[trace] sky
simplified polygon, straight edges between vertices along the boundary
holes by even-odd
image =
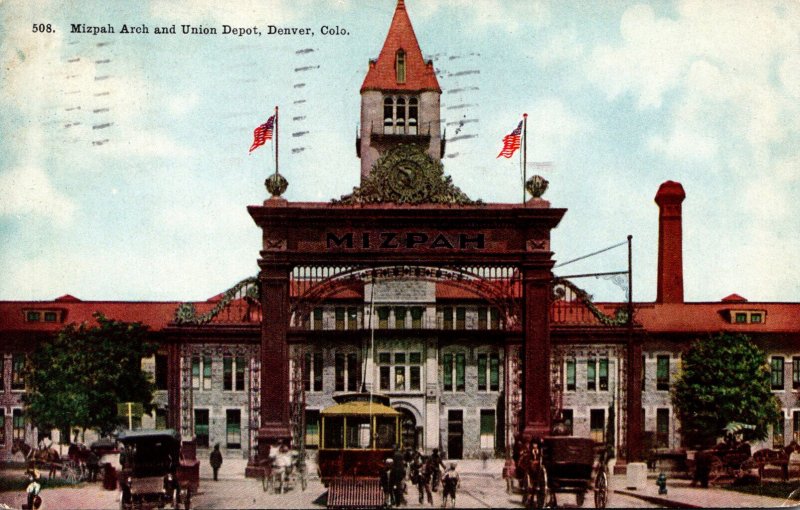
[[[395,8],[395,0],[242,0],[236,3],[207,0],[91,1],[76,2],[4,0],[0,7],[0,300],[50,300],[67,293],[85,300],[205,300],[256,274],[261,233],[245,209],[268,198],[262,182],[275,168],[270,142],[248,155],[254,129],[280,106],[280,172],[289,180],[288,201],[326,201],[351,192],[361,175],[355,149],[361,86],[369,60],[379,54]],[[686,301],[717,301],[734,292],[752,301],[800,301],[800,29],[800,3],[793,1],[654,1],[406,0],[406,5],[424,56],[433,60],[442,90],[442,115],[448,139],[444,170],[469,197],[487,202],[518,203],[523,199],[518,158],[496,159],[504,138],[528,112],[528,160],[528,175],[539,172],[551,183],[544,199],[569,210],[551,236],[555,260],[562,263],[619,243],[633,234],[634,300],[655,300],[659,211],[653,200],[660,183],[671,179],[683,184],[684,281]],[[553,270],[559,275],[627,270],[625,246]],[[584,278],[575,281],[599,300],[624,300],[624,292],[608,279]],[[269,35],[269,26],[310,28],[314,35]],[[72,24],[115,28],[115,34],[71,33]],[[222,26],[257,28],[261,35],[224,35]],[[182,35],[182,25],[217,29],[217,35]],[[148,28],[148,34],[120,33],[122,25]],[[154,34],[155,27],[174,27],[177,34]],[[322,26],[330,27],[340,35],[322,35]]]

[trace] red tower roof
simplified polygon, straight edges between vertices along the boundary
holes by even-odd
[[[384,44],[377,61],[370,61],[369,69],[361,88],[361,92],[368,90],[433,91],[441,93],[441,89],[438,83],[432,63],[424,60],[403,0],[399,0]],[[398,50],[404,50],[406,65],[405,80],[402,84],[397,81],[397,75],[395,67]]]

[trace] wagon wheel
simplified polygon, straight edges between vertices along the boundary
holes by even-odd
[[[548,496],[552,496],[549,493],[547,472],[545,467],[542,464],[537,475],[537,479],[530,489],[535,492],[532,496],[536,508],[544,508],[548,501]]]
[[[576,491],[576,504],[578,507],[582,507],[584,505],[586,492],[582,491],[578,491],[577,493]]]
[[[268,469],[264,468],[262,472],[262,488],[264,492],[268,492],[272,487],[272,478],[270,474],[268,474]]]
[[[594,489],[595,508],[605,508],[608,502],[608,479],[605,469],[598,472],[595,480]]]

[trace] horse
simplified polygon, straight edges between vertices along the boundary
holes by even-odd
[[[22,438],[15,438],[12,443],[12,454],[19,452],[24,456],[25,461],[29,468],[35,468],[37,464],[48,466],[48,477],[52,479],[56,476],[56,472],[60,465],[60,455],[52,446],[40,449],[31,447]]]
[[[537,443],[532,442],[531,444],[523,448],[519,456],[516,467],[516,473],[517,477],[520,481],[520,485],[523,495],[523,506],[528,507],[534,505],[538,508],[542,508],[545,504],[546,486],[547,481],[542,466],[542,454]]]

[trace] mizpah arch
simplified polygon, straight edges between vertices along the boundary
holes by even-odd
[[[292,308],[302,315],[298,304],[293,302],[292,290],[305,280],[308,286],[305,293],[324,292],[324,286],[335,280],[391,278],[407,269],[405,277],[469,279],[476,288],[499,289],[502,281],[517,279],[520,317],[517,330],[524,347],[523,406],[522,430],[525,435],[544,435],[550,431],[550,378],[533,375],[549,373],[550,345],[549,311],[553,261],[550,249],[550,231],[559,223],[566,210],[549,207],[549,203],[537,197],[520,205],[475,203],[464,205],[432,197],[424,188],[415,190],[416,203],[397,203],[380,196],[363,194],[361,203],[292,203],[276,195],[248,211],[263,232],[263,242],[259,260],[262,314],[261,347],[261,424],[258,434],[260,455],[265,455],[269,444],[279,439],[289,440],[291,436],[289,408],[289,342],[293,333]],[[441,175],[424,175],[431,169],[419,168],[423,176],[450,185]],[[392,189],[402,190],[411,184],[399,178]],[[315,273],[317,281],[309,283]]]

